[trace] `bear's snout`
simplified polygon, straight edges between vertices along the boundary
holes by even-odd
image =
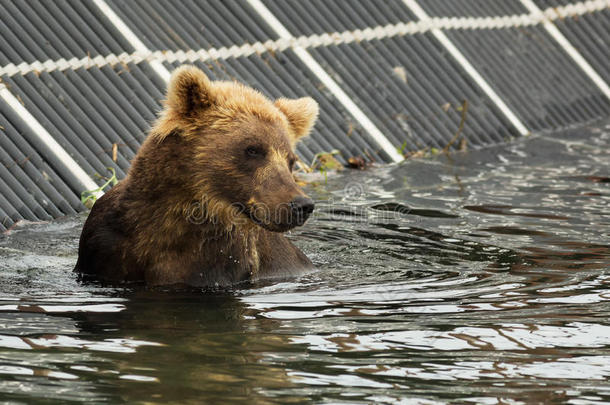
[[[303,196],[297,196],[290,204],[292,212],[292,216],[294,220],[294,224],[297,226],[303,225],[315,208],[315,204],[311,198]]]

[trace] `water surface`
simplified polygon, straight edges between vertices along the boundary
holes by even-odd
[[[307,187],[319,207],[311,221],[290,235],[321,270],[298,279],[231,291],[154,291],[112,288],[80,283],[70,271],[75,262],[78,238],[84,215],[48,223],[19,225],[0,238],[0,400],[10,403],[104,402],[113,403],[431,403],[530,403],[543,402],[602,403],[610,401],[610,127],[604,123],[561,133],[536,136],[491,149],[410,161],[398,166],[344,172]]]

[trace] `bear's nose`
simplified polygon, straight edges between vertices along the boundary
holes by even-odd
[[[313,211],[315,207],[313,200],[307,197],[302,196],[298,196],[290,203],[294,220],[295,225],[301,226]]]

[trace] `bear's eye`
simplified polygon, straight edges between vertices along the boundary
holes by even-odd
[[[264,149],[260,146],[248,146],[245,150],[246,156],[254,158],[259,157],[263,157],[265,153]]]

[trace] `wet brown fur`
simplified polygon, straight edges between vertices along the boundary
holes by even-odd
[[[224,286],[244,281],[295,274],[312,267],[311,262],[281,233],[295,225],[286,208],[295,197],[304,196],[292,177],[290,165],[295,160],[294,148],[299,138],[309,133],[318,113],[317,104],[311,98],[269,100],[261,94],[239,83],[210,81],[201,70],[191,66],[183,66],[174,72],[169,84],[165,108],[135,158],[126,178],[96,202],[83,228],[75,270],[114,283],[143,281],[150,285],[184,284],[198,286]]]

